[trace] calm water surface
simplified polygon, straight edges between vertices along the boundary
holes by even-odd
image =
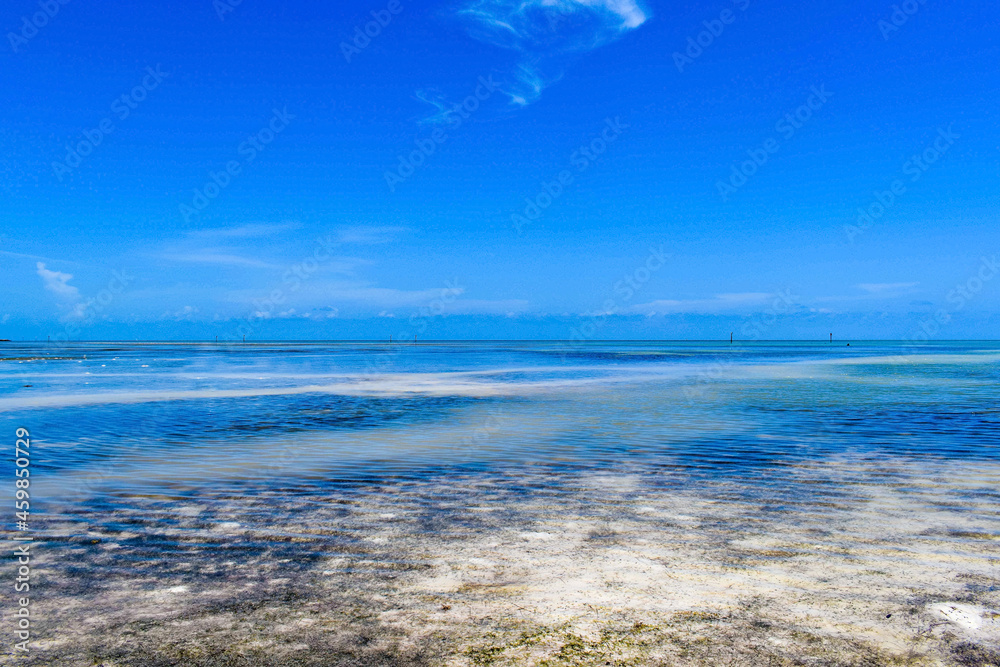
[[[838,455],[875,459],[888,455],[971,460],[995,457],[1000,407],[1000,343],[941,342],[914,350],[890,343],[754,343],[509,343],[390,345],[355,343],[273,343],[238,345],[94,343],[55,347],[43,344],[0,344],[0,420],[9,433],[19,426],[29,428],[37,445],[32,465],[40,480],[85,480],[94,493],[148,483],[241,484],[266,481],[279,484],[304,478],[333,483],[354,477],[420,476],[450,469],[479,470],[541,465],[560,471],[628,465],[710,475],[739,474]]]
[[[185,532],[170,526],[253,525],[263,531],[255,539],[298,535],[333,498],[397,495],[424,518],[416,530],[444,530],[440,516],[471,503],[503,503],[503,497],[558,496],[584,474],[627,475],[643,489],[695,489],[712,484],[717,496],[773,509],[809,506],[815,511],[845,500],[847,482],[865,485],[911,485],[913,471],[963,480],[951,497],[971,504],[997,498],[989,483],[975,483],[977,470],[997,460],[1000,429],[1000,343],[940,342],[914,350],[892,343],[781,343],[728,344],[693,342],[479,343],[372,344],[368,343],[265,343],[244,345],[93,343],[58,346],[14,342],[0,347],[0,423],[11,439],[17,426],[31,431],[33,512],[51,532],[52,546],[76,544],[82,532],[100,529],[141,541],[146,556],[182,542]],[[329,516],[331,530],[345,530],[346,520],[337,512]],[[232,548],[233,540],[215,540],[216,546]],[[129,558],[106,566],[131,567]]]
[[[377,637],[412,633],[377,621],[403,607],[436,617],[445,606],[497,614],[504,600],[486,595],[494,581],[516,581],[530,598],[561,576],[579,582],[580,599],[539,606],[539,613],[585,614],[595,594],[612,610],[640,600],[643,612],[683,608],[740,596],[774,596],[776,609],[807,598],[810,612],[862,599],[879,613],[864,615],[865,604],[845,607],[841,616],[867,628],[875,617],[885,625],[919,601],[959,598],[993,604],[1000,501],[1000,343],[939,342],[914,350],[892,343],[583,343],[431,343],[396,345],[340,342],[230,345],[91,343],[59,347],[25,343],[0,344],[0,426],[12,448],[17,427],[31,430],[31,520],[34,615],[41,650],[31,664],[151,664],[149,656],[188,655],[162,664],[193,664],[184,646],[214,646],[219,651],[253,652],[264,627],[279,645],[287,639],[280,626],[254,625],[255,608],[286,619],[316,608],[331,617],[307,638],[315,648],[348,626]],[[627,555],[647,578],[620,564]],[[454,627],[476,634],[477,621]],[[13,577],[12,547],[3,565]],[[13,480],[12,455],[1,464]]]

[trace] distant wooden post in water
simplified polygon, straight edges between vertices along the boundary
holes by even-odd
[[[730,342],[732,345],[733,341],[733,333],[735,332],[731,332]]]

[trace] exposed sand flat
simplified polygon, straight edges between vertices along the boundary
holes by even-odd
[[[775,490],[760,496],[739,480],[692,483],[641,471],[566,478],[540,472],[506,476],[480,475],[352,488],[318,495],[305,488],[181,502],[156,496],[122,498],[90,512],[50,517],[49,533],[56,541],[37,546],[44,583],[37,594],[38,649],[26,664],[95,665],[291,665],[295,664],[568,665],[1000,664],[1000,531],[997,464],[887,461],[875,471],[842,459],[775,474]]]

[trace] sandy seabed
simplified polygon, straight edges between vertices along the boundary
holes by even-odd
[[[740,478],[674,481],[667,473],[644,470],[566,475],[531,469],[515,474],[468,474],[404,481],[207,495],[127,495],[98,504],[53,509],[45,518],[45,540],[36,544],[34,622],[38,636],[28,657],[5,657],[5,664],[114,666],[227,665],[1000,665],[1000,463],[885,460],[858,463],[846,459]]]

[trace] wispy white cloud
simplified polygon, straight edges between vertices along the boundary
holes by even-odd
[[[399,317],[408,317],[415,314],[506,314],[512,312],[523,312],[530,306],[528,301],[517,299],[502,299],[498,300],[461,298],[466,289],[459,286],[438,287],[422,289],[401,289],[382,287],[359,281],[317,279],[302,284],[285,306],[291,307],[294,299],[294,306],[297,310],[293,316],[319,318],[336,316],[342,311],[356,316],[368,313],[389,313]],[[229,292],[229,299],[236,304],[251,304],[260,298],[260,293],[251,289]]]
[[[221,228],[197,230],[188,233],[187,236],[194,238],[248,238],[272,236],[278,234],[299,229],[302,224],[293,222],[272,224],[268,223],[253,223]]]
[[[73,279],[73,275],[48,269],[43,262],[37,262],[36,267],[37,273],[42,280],[44,288],[52,293],[64,301],[77,301],[80,297],[78,289],[74,286],[69,284],[69,281]]]
[[[9,251],[0,250],[0,256],[4,256],[11,257],[37,260],[45,262],[55,261],[65,264],[70,264],[80,266],[84,265],[80,262],[58,258],[54,258],[29,254],[20,253]]]
[[[286,293],[287,300],[281,308],[295,307],[302,313],[325,308],[342,309],[349,305],[372,313],[382,309],[421,305],[441,296],[442,288],[415,289],[411,290],[377,287],[367,282],[344,279],[316,278],[302,281],[296,291]],[[219,301],[225,301],[239,309],[252,304],[266,296],[266,291],[260,288],[247,288],[226,291]]]
[[[310,311],[303,313],[301,317],[314,320],[333,319],[339,316],[339,309],[334,307],[328,307],[315,308]]]
[[[368,226],[361,225],[342,228],[337,232],[338,243],[349,244],[380,244],[394,241],[404,232],[408,231],[408,228],[401,226]]]
[[[166,312],[162,315],[162,319],[183,320],[193,320],[200,310],[192,305],[187,305],[173,312]]]
[[[412,315],[423,317],[442,315],[504,315],[508,317],[513,317],[525,313],[530,305],[530,301],[519,299],[498,299],[500,300],[451,298],[452,293],[457,294],[451,290],[446,290],[444,294],[440,293],[433,299],[420,305],[414,309],[411,305],[408,309],[399,309],[392,315],[408,316]]]
[[[858,284],[857,287],[869,293],[881,295],[891,293],[896,293],[914,288],[920,284],[917,282],[899,282],[897,283],[868,283]]]
[[[338,308],[328,307],[324,307],[304,311],[300,311],[295,308],[292,308],[273,314],[269,312],[262,316],[266,318],[283,319],[288,320],[297,319],[318,320],[333,319],[337,317],[339,313]]]
[[[529,301],[521,299],[504,299],[500,300],[478,299],[458,299],[447,307],[447,312],[458,314],[502,314],[510,316],[526,311],[530,305]]]
[[[897,283],[865,283],[854,285],[861,293],[841,295],[820,296],[811,300],[816,303],[855,303],[876,301],[881,302],[913,294],[920,282],[899,282]]]
[[[717,313],[742,309],[748,307],[762,306],[771,302],[776,298],[776,294],[761,292],[748,292],[744,293],[726,293],[718,294],[711,298],[684,300],[658,300],[642,304],[638,304],[617,312],[633,313],[651,315],[681,313]]]
[[[294,231],[302,227],[298,222],[275,223],[253,223],[227,227],[191,231],[186,233],[182,239],[170,243],[159,256],[167,261],[218,266],[269,269],[279,268],[280,264],[268,261],[252,256],[258,254],[263,244],[273,244],[273,240],[263,241],[265,239]]]
[[[65,314],[65,320],[81,320],[86,318],[88,314],[88,308],[90,304],[88,302],[81,301],[74,303],[66,316]]]
[[[361,304],[370,308],[389,308],[410,307],[423,305],[441,297],[443,292],[442,288],[437,288],[406,290],[373,286],[363,283],[340,281],[317,281],[303,284],[296,297],[305,303],[314,302],[322,303]],[[459,288],[453,292],[456,296],[462,293],[463,289]]]
[[[651,13],[636,0],[473,0],[457,12],[459,19],[464,21],[471,36],[478,40],[518,53],[519,61],[514,71],[515,82],[504,89],[514,104],[525,105],[537,100],[544,88],[561,77],[569,59],[576,55],[590,51],[615,40],[646,22]]]
[[[172,262],[255,269],[286,269],[312,254],[312,248],[292,250],[297,244],[301,247],[301,234],[288,236],[287,243],[279,244],[267,237],[282,235],[300,228],[298,223],[254,224],[189,232],[182,238],[169,243],[157,254],[161,259]],[[403,226],[383,225],[352,225],[322,235],[325,250],[330,253],[337,245],[374,245],[392,242],[409,229]],[[323,271],[351,275],[358,266],[372,262],[371,260],[340,256],[335,256],[323,261]]]
[[[446,97],[441,91],[434,89],[419,89],[415,91],[414,97],[418,100],[430,105],[435,108],[435,112],[430,115],[423,118],[419,121],[422,124],[431,124],[435,125],[444,124],[454,124],[459,120],[458,116],[457,104],[448,102]]]
[[[163,255],[164,259],[177,262],[256,268],[265,268],[269,269],[276,268],[277,265],[253,258],[243,256],[228,252],[207,249],[200,251],[168,253]]]

